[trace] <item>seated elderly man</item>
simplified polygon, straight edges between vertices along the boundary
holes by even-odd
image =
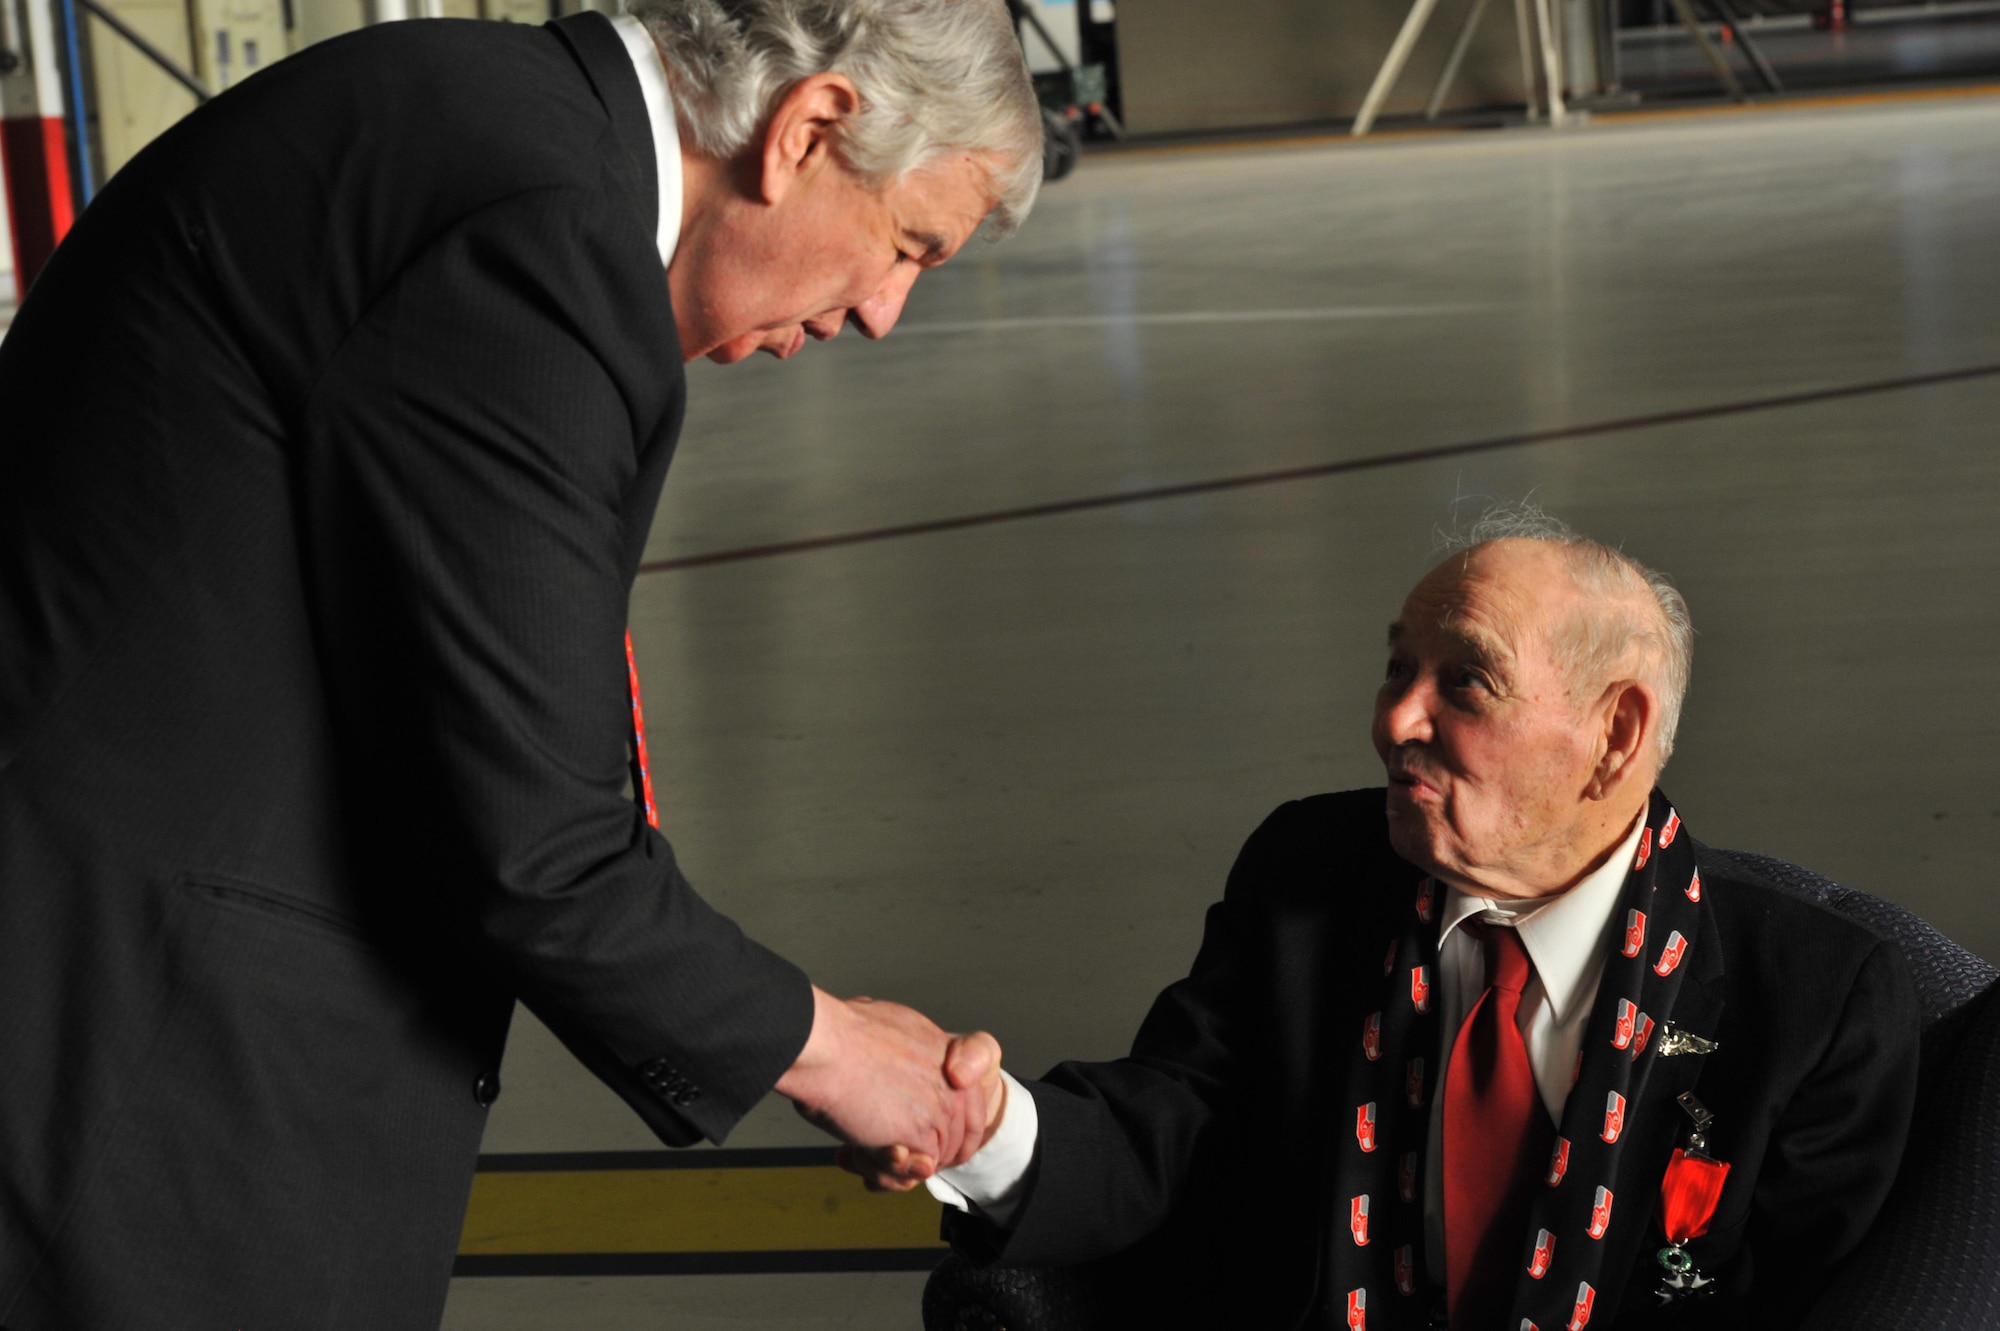
[[[1039,1082],[1012,1083],[986,1148],[930,1184],[948,1202],[947,1237],[977,1261],[1073,1264],[1144,1246],[1160,1308],[1126,1310],[1134,1326],[1421,1328],[1475,1331],[1791,1325],[1870,1225],[1893,1179],[1914,1105],[1918,1017],[1900,953],[1850,920],[1763,886],[1700,870],[1690,827],[1658,786],[1689,675],[1692,630],[1683,599],[1660,575],[1531,511],[1499,520],[1505,535],[1450,554],[1416,585],[1393,626],[1372,728],[1388,788],[1317,796],[1281,806],[1244,846],[1189,976],[1162,993],[1124,1060],[1061,1065]]]

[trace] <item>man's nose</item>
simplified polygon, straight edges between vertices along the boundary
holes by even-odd
[[[899,320],[909,293],[920,270],[914,264],[902,264],[893,270],[881,288],[851,311],[850,319],[865,336],[875,340],[887,336]]]
[[[1378,698],[1376,724],[1379,738],[1391,747],[1430,741],[1433,733],[1433,717],[1436,692],[1427,679],[1421,677],[1401,685],[1387,684]]]

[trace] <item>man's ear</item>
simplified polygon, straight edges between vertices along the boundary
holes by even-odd
[[[1611,685],[1604,696],[1602,750],[1588,791],[1592,798],[1604,800],[1638,776],[1647,765],[1659,716],[1658,701],[1649,686],[1637,680],[1621,680]]]
[[[859,112],[862,102],[857,89],[844,75],[823,72],[803,79],[783,95],[771,114],[763,133],[758,194],[762,202],[775,205],[783,200],[803,177],[823,168],[833,159],[835,139],[843,123]]]

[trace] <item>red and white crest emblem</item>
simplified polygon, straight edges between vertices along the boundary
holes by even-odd
[[[1381,1052],[1381,1028],[1382,1014],[1378,1012],[1370,1014],[1365,1020],[1362,1038],[1362,1046],[1366,1057],[1370,1062],[1379,1060]]]
[[[1377,1104],[1373,1101],[1357,1107],[1356,1132],[1357,1140],[1363,1152],[1373,1152],[1377,1145],[1376,1129],[1377,1117]]]
[[[1410,987],[1412,1000],[1417,1012],[1423,1014],[1430,1012],[1431,988],[1427,967],[1419,966],[1411,970]]]
[[[1603,1129],[1601,1133],[1601,1139],[1608,1144],[1615,1143],[1621,1134],[1625,1119],[1626,1101],[1622,1095],[1614,1091],[1608,1093]]]
[[[1369,1228],[1370,1198],[1367,1193],[1351,1198],[1350,1207],[1350,1230],[1356,1246],[1366,1246],[1369,1241]]]
[[[1684,890],[1687,897],[1691,902],[1699,903],[1702,895],[1702,886],[1698,868],[1694,872],[1688,885]]]
[[[1687,941],[1679,930],[1671,931],[1658,961],[1653,968],[1656,974],[1664,977],[1671,974],[1681,962],[1687,948]]]
[[[1546,1275],[1551,1266],[1555,1244],[1555,1237],[1547,1228],[1539,1229],[1536,1243],[1527,1272],[1535,1279],[1540,1279]]]
[[[1347,1325],[1350,1331],[1366,1331],[1366,1306],[1367,1300],[1365,1287],[1349,1291],[1347,1298]]]
[[[1571,1318],[1566,1327],[1566,1331],[1582,1331],[1589,1323],[1595,1299],[1595,1290],[1586,1282],[1580,1282]]]
[[[1644,868],[1650,857],[1652,849],[1652,835],[1650,827],[1643,828],[1632,870],[1637,871]]]
[[[1405,1202],[1411,1202],[1416,1199],[1417,1155],[1413,1150],[1403,1154],[1400,1159],[1398,1183],[1400,1195]]]
[[[1612,1044],[1616,1049],[1623,1050],[1631,1046],[1638,1009],[1629,999],[1619,998]]]
[[[1658,840],[1658,845],[1663,848],[1670,846],[1676,838],[1681,826],[1681,821],[1676,810],[1670,808],[1669,817],[1663,825]]]
[[[1383,973],[1385,977],[1393,973],[1399,948],[1399,940],[1391,940],[1386,953],[1383,968]]]
[[[1563,1137],[1558,1137],[1553,1149],[1546,1181],[1548,1186],[1555,1187],[1561,1183],[1566,1173],[1571,1147],[1570,1141]]]
[[[1518,1331],[1539,1331],[1539,1327],[1529,1319],[1524,1318]]]
[[[1595,1190],[1591,1219],[1588,1231],[1590,1237],[1594,1239],[1602,1239],[1608,1229],[1610,1221],[1614,1195],[1609,1189],[1599,1186]]]
[[[1435,881],[1426,877],[1418,886],[1416,901],[1416,912],[1419,919],[1426,923],[1434,922],[1437,893]]]
[[[1425,1062],[1423,1058],[1419,1057],[1409,1061],[1406,1068],[1406,1100],[1411,1108],[1420,1108],[1424,1100],[1424,1078]]]
[[[1655,1021],[1648,1015],[1641,1011],[1636,1025],[1632,1043],[1631,1056],[1635,1060],[1642,1054],[1655,1027]]]
[[[1416,1287],[1413,1250],[1412,1246],[1406,1245],[1397,1249],[1394,1256],[1394,1273],[1397,1286],[1400,1292],[1406,1296],[1414,1294]]]
[[[1646,914],[1636,909],[1629,909],[1627,915],[1623,951],[1623,955],[1628,958],[1637,957],[1643,951],[1646,933]]]

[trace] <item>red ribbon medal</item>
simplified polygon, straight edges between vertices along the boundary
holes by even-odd
[[[1682,1106],[1696,1122],[1688,1147],[1673,1150],[1662,1183],[1658,1219],[1669,1244],[1656,1255],[1665,1276],[1655,1295],[1662,1305],[1714,1292],[1711,1279],[1698,1270],[1683,1245],[1707,1233],[1720,1201],[1730,1165],[1706,1154],[1706,1131],[1714,1117],[1691,1093],[1680,1097]]]
[[[1706,1233],[1715,1213],[1730,1166],[1727,1162],[1687,1154],[1685,1149],[1677,1148],[1673,1151],[1662,1185],[1659,1219],[1671,1245],[1679,1246]]]

